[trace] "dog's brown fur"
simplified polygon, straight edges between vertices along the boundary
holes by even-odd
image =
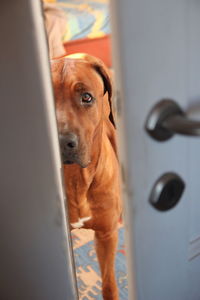
[[[72,227],[81,227],[93,229],[95,232],[96,250],[100,266],[102,277],[102,290],[104,299],[114,300],[118,300],[118,293],[115,279],[114,268],[114,264],[117,241],[117,230],[118,222],[121,212],[119,168],[116,145],[115,127],[111,104],[112,88],[111,82],[108,71],[102,62],[95,58],[87,55],[77,55],[79,56],[66,57],[52,61],[52,75],[56,106],[56,110],[59,134],[63,137],[70,133],[74,134],[78,139],[78,145],[76,150],[72,153],[65,154],[65,146],[61,147],[64,163],[69,154],[70,158],[72,164],[64,164],[64,172],[68,205],[69,220]],[[95,99],[92,105],[84,105],[81,101],[82,93],[89,92]]]

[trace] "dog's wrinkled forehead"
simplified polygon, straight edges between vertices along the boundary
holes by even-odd
[[[71,86],[73,84],[77,82],[84,84],[87,86],[92,88],[95,84],[99,84],[98,85],[102,91],[103,94],[104,92],[104,83],[101,77],[91,65],[90,63],[81,59],[62,58],[56,61],[52,64],[52,73],[54,84],[59,85]]]
[[[109,72],[107,68],[102,61],[92,56],[85,54],[78,53],[80,54],[75,54],[55,60],[51,61],[51,66],[54,89],[56,93],[61,91],[64,92],[66,88],[69,90],[75,82],[79,82],[83,83],[86,87],[85,92],[93,91],[97,91],[99,93],[94,97],[103,96],[107,93],[108,94],[107,101],[110,107],[109,118],[111,122],[115,128],[115,124],[114,117],[112,111],[112,83]]]

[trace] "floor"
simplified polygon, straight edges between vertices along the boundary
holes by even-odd
[[[92,230],[79,229],[72,231],[72,237],[76,267],[77,280],[78,284],[79,294],[79,299],[82,300],[98,299],[98,300],[102,299],[101,292],[101,282],[100,273],[97,260],[96,255],[94,248],[94,242],[93,238],[94,234]],[[116,258],[116,273],[117,283],[119,288],[120,300],[127,300],[128,298],[127,276],[126,267],[125,247],[124,242],[124,228],[121,224],[119,227],[119,237],[118,248]]]

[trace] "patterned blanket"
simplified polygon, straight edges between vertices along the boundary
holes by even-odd
[[[71,40],[76,40],[76,39],[100,37],[110,33],[109,10],[108,4],[108,0],[46,0],[46,1],[54,3],[66,13],[66,18],[67,24],[66,31],[63,37],[64,42]]]

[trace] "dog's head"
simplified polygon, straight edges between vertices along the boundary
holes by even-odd
[[[65,57],[51,61],[52,78],[56,105],[56,112],[58,127],[61,150],[62,160],[64,164],[69,164],[76,163],[83,167],[87,167],[91,160],[92,149],[94,140],[101,131],[102,122],[105,117],[109,117],[111,123],[115,126],[112,111],[111,99],[112,93],[112,87],[110,78],[107,69],[101,61],[91,56],[83,54],[78,54]]]

